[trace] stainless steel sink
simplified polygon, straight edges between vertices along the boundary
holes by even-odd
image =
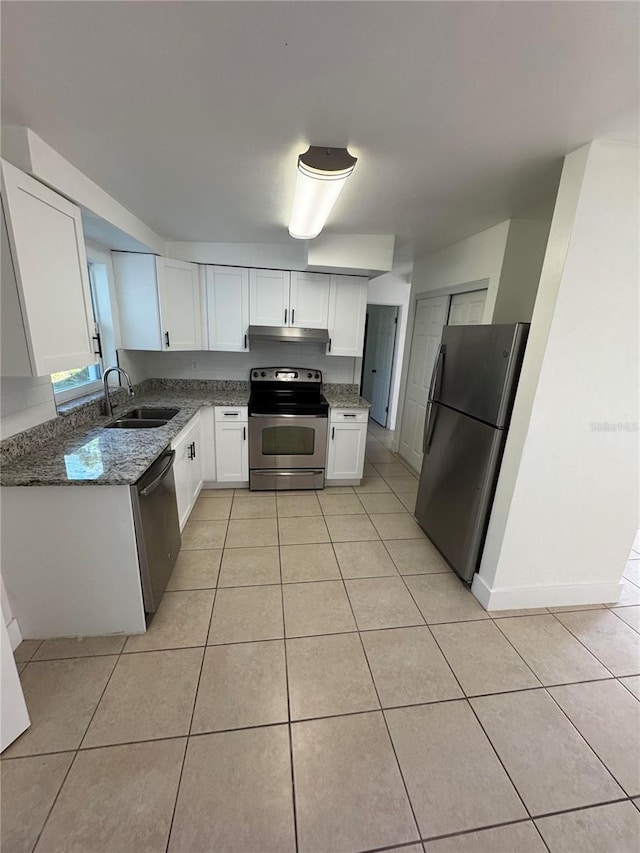
[[[180,410],[177,408],[148,408],[142,407],[130,411],[110,423],[105,425],[105,428],[122,429],[140,429],[155,428],[166,425]]]
[[[117,420],[163,420],[167,421],[172,419],[181,410],[177,408],[164,408],[142,407],[131,410],[120,416]]]
[[[112,429],[141,429],[156,428],[167,424],[169,420],[161,419],[153,419],[149,418],[143,419],[135,419],[121,418],[105,425],[105,428]]]

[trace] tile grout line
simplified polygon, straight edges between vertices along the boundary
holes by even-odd
[[[617,677],[607,665],[590,649],[586,645],[576,633],[560,619],[558,614],[550,612],[553,617],[579,642],[581,646],[615,678]],[[590,611],[566,611],[569,612],[592,612]]]
[[[390,746],[392,750],[411,812],[418,839],[420,838],[420,829],[414,807],[400,763],[383,708],[379,693],[367,655],[366,650],[361,636],[360,629],[356,631],[358,639],[377,699],[379,708],[360,713],[381,713]],[[358,627],[356,616],[348,592],[344,578],[343,577],[342,582],[344,590],[356,627]],[[334,549],[334,555],[337,561],[337,556]]]
[[[275,498],[276,526],[276,534],[280,580],[283,635],[283,643],[285,666],[285,679],[287,702],[287,725],[289,752],[289,757],[292,798],[292,811],[295,851],[298,853],[299,847],[297,807],[295,784],[295,773],[293,753],[291,702],[289,682],[289,673],[287,647],[287,635],[285,611],[284,588],[282,577],[282,564],[281,553],[278,502],[276,494]]]
[[[233,502],[235,498],[235,491],[234,491],[225,528],[225,533],[218,565],[218,570],[209,620],[196,686],[188,729],[185,741],[179,777],[178,778],[165,847],[165,853],[168,851],[177,809],[178,800],[184,772],[195,712],[205,660],[217,594],[225,547],[229,529],[229,524]],[[201,549],[205,550],[218,550],[216,549]]]
[[[48,811],[39,833],[33,846],[32,851],[36,848],[49,820],[69,775],[77,759],[84,740],[91,725],[121,657],[126,643],[125,639],[120,650],[102,691],[93,711],[78,745],[73,751],[74,755]],[[67,753],[67,750],[62,751]]]

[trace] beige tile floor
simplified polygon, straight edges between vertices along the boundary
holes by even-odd
[[[390,448],[393,436],[373,423],[368,432],[366,477],[361,487],[276,495],[229,491],[203,493],[185,532],[183,550],[158,613],[145,636],[23,642],[16,653],[33,726],[2,754],[2,850],[95,853],[268,853],[335,853],[382,850],[410,853],[531,853],[535,851],[615,853],[640,849],[640,551],[633,551],[625,575],[624,606],[544,609],[487,614],[447,566],[411,517],[418,482]]]

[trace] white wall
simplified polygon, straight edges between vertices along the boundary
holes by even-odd
[[[485,279],[488,291],[485,309],[485,323],[492,316],[496,299],[502,266],[506,248],[510,221],[507,220],[491,228],[416,260],[412,276],[412,295],[451,288]]]
[[[390,399],[388,429],[395,430],[398,410],[408,319],[411,287],[410,283],[405,281],[392,273],[388,273],[369,281],[367,304],[399,306],[398,327],[394,356],[394,361]]]
[[[2,416],[0,422],[0,440],[56,417],[57,415],[50,376],[32,378],[14,377],[3,377],[0,381],[0,409]]]
[[[254,367],[286,365],[296,367],[308,367],[322,370],[324,383],[338,383],[359,384],[362,359],[326,355],[324,346],[309,344],[262,342],[246,353],[200,351],[173,353],[125,350],[119,350],[120,365],[130,373],[133,382],[139,382],[146,378],[195,379],[230,379],[248,381],[250,369]]]
[[[494,324],[501,323],[529,322],[532,317],[550,230],[551,221],[539,220],[519,220],[511,219],[510,223],[494,307],[490,322]]]
[[[638,147],[628,143],[594,142],[569,155],[565,160],[523,368],[479,575],[474,580],[473,591],[486,607],[505,608],[617,601],[619,583],[638,522],[638,272]]]

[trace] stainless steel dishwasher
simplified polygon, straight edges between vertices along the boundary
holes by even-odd
[[[157,609],[166,587],[181,547],[181,538],[177,508],[173,467],[175,452],[168,447],[131,488],[133,512],[145,612],[154,613]]]

